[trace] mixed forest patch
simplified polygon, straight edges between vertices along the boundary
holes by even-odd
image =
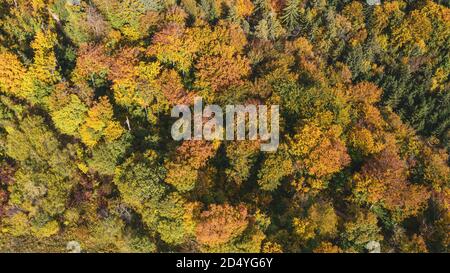
[[[369,5],[366,1],[334,0],[0,0],[0,252],[64,252],[69,242],[87,252],[368,252],[373,245],[380,245],[383,252],[448,252],[450,241],[450,173],[448,152],[450,147],[450,2],[423,0],[381,1],[380,5]],[[170,109],[179,104],[192,104],[195,96],[201,96],[207,104],[226,105],[264,104],[280,106],[280,146],[276,153],[261,152],[258,141],[172,141]]]

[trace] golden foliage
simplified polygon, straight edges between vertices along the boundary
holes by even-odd
[[[97,103],[88,111],[87,116],[83,125],[81,126],[80,131],[81,139],[83,143],[90,147],[94,146],[104,137],[106,141],[111,141],[119,138],[123,134],[124,130],[118,122],[113,120],[113,110],[111,105],[106,97],[101,97]]]

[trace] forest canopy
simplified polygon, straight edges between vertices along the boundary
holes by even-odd
[[[450,166],[450,2],[446,0],[353,1],[319,0],[0,0],[0,252],[67,252],[75,245],[85,252],[313,252],[317,253],[372,252],[374,244],[384,252],[450,252]],[[171,109],[178,104],[193,105],[194,97],[202,97],[205,103],[221,106],[259,104],[280,106],[280,144],[277,152],[262,152],[259,141],[174,141],[169,133],[172,124]]]

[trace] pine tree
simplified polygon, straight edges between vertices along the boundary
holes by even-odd
[[[292,31],[296,29],[299,25],[300,16],[299,9],[300,0],[289,0],[286,6],[283,10],[283,14],[281,18],[281,19],[283,23],[287,28],[287,30]]]

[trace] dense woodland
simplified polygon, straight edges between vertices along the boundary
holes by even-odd
[[[78,243],[85,252],[366,252],[379,243],[383,252],[448,252],[450,241],[450,173],[448,153],[450,146],[450,2],[422,0],[381,1],[381,5],[369,5],[365,1],[331,0],[0,0],[0,252],[65,252],[68,242]],[[201,96],[207,104],[280,104],[281,143],[277,152],[260,152],[260,141],[173,141],[170,134],[173,121],[169,113],[175,104],[192,104],[193,96]]]

